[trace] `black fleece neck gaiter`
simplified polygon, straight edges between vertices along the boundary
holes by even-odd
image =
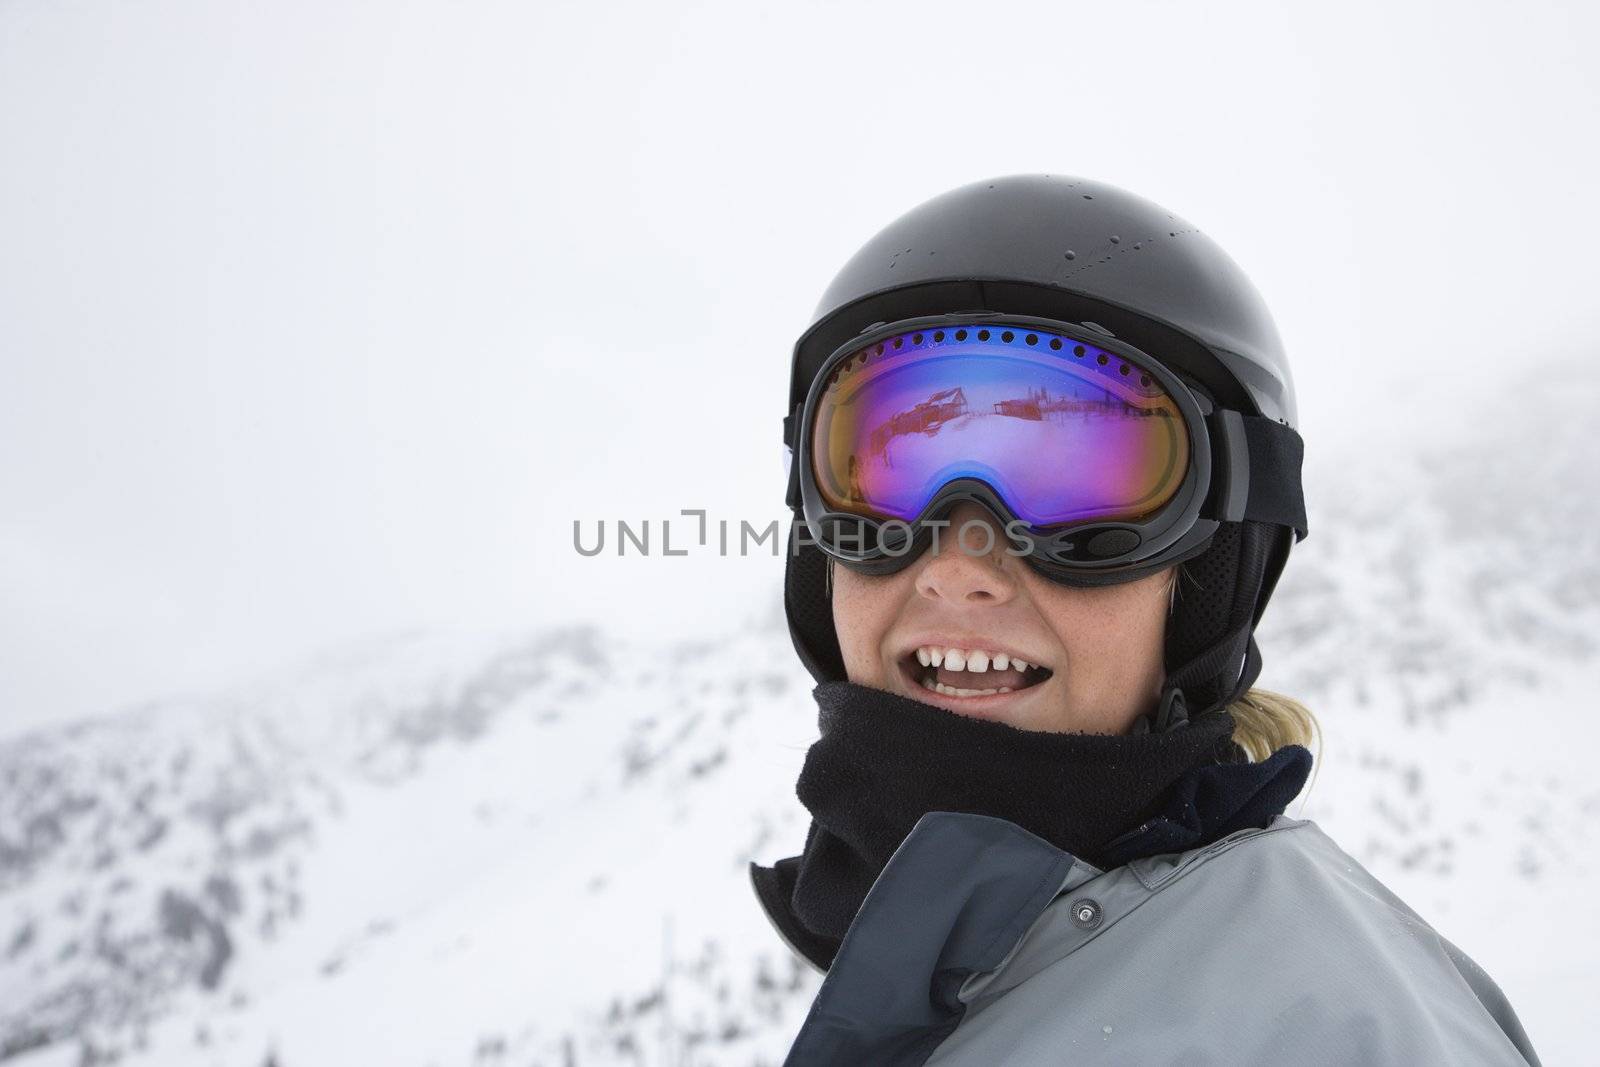
[[[801,951],[824,969],[884,865],[921,816],[933,810],[972,813],[1004,818],[1103,870],[1101,850],[1171,804],[1173,794],[1182,793],[1177,820],[1194,810],[1194,789],[1173,789],[1185,775],[1199,768],[1245,763],[1245,755],[1231,739],[1233,720],[1226,711],[1213,712],[1163,734],[1103,735],[1025,731],[994,720],[976,719],[882,690],[841,681],[816,686],[821,736],[808,751],[795,791],[814,817],[803,852],[768,869],[753,865],[757,889],[769,914]]]

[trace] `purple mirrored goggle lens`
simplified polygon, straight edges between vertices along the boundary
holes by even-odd
[[[944,485],[963,476],[988,482],[1021,520],[1040,528],[1090,520],[1138,520],[1155,513],[1175,497],[1189,468],[1189,436],[1181,409],[1155,376],[1127,358],[1074,338],[1025,327],[969,325],[904,333],[853,352],[833,369],[815,408],[810,451],[816,485],[829,509],[882,519],[914,520]]]

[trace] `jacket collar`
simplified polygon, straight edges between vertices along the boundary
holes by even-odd
[[[1143,857],[1176,853],[1207,844],[1242,828],[1266,826],[1301,791],[1312,764],[1311,752],[1298,744],[1281,747],[1264,761],[1207,765],[1190,770],[1165,796],[1157,811],[1140,824],[1112,841],[1097,858],[1106,871]],[[842,944],[839,940],[816,935],[798,921],[791,906],[801,855],[777,861],[772,867],[749,864],[753,888],[761,907],[784,944],[821,973],[827,974]],[[971,819],[988,817],[932,811],[918,820],[917,828],[934,815]],[[1032,834],[1025,835],[1064,857],[1074,858]],[[1006,820],[987,818],[1024,834],[1020,827]],[[1075,860],[1083,869],[1100,870],[1086,861]],[[906,849],[904,841],[894,855]]]
[[[921,817],[874,883],[841,943],[786,1062],[789,1066],[852,1063],[920,1063],[958,1024],[965,1007],[956,995],[969,976],[995,969],[1059,894],[1103,872],[1006,820],[964,813],[931,812]],[[809,958],[768,906],[768,915],[790,946]]]

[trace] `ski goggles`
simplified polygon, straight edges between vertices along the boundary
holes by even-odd
[[[1220,522],[1256,518],[1305,528],[1298,478],[1300,438],[1292,429],[1273,420],[1217,408],[1208,394],[1147,353],[1087,325],[1008,314],[972,313],[905,320],[878,326],[843,345],[823,362],[800,409],[786,421],[786,441],[792,448],[790,501],[802,514],[814,544],[840,561],[871,574],[898,570],[916,558],[960,501],[981,503],[1003,522],[1007,547],[1053,577],[1127,580],[1202,551]],[[1267,481],[1251,493],[1252,445]],[[1280,484],[1292,458],[1293,487]]]

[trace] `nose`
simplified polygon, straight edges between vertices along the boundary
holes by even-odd
[[[1002,526],[985,507],[965,501],[949,514],[950,526],[939,531],[938,551],[929,550],[916,580],[916,589],[920,595],[957,606],[1006,603],[1017,594],[1017,582],[1010,569],[1003,565],[1007,544]]]

